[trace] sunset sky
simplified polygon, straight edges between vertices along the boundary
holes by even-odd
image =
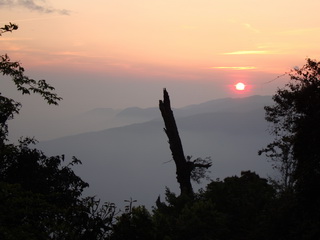
[[[0,0],[0,22],[2,26],[10,22],[18,24],[20,29],[12,33],[7,33],[0,37],[1,54],[8,53],[12,60],[20,61],[26,69],[29,76],[35,78],[44,78],[55,87],[64,100],[62,107],[80,111],[96,107],[108,107],[121,108],[131,106],[148,107],[157,105],[162,93],[162,88],[166,87],[174,100],[174,106],[179,107],[223,97],[239,97],[249,95],[270,95],[285,83],[285,78],[276,78],[294,67],[303,65],[306,58],[319,59],[320,51],[320,1],[314,0],[297,1],[293,0],[272,0],[268,1],[248,0],[128,0],[50,0]],[[249,86],[241,93],[234,91],[234,86],[240,80]]]

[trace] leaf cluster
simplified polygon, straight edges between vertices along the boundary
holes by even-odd
[[[10,23],[5,25],[5,26],[0,28],[0,37],[3,33],[7,32],[11,32],[18,29],[18,25],[14,24],[10,22]]]
[[[6,76],[6,75],[11,77],[13,81],[16,86],[18,91],[22,92],[22,94],[26,94],[30,95],[31,93],[35,93],[40,95],[46,100],[48,104],[58,105],[58,102],[63,99],[57,95],[57,94],[53,92],[56,89],[50,85],[44,80],[35,80],[29,77],[24,74],[25,69],[21,66],[22,65],[18,62],[11,61],[7,54],[0,56],[0,73]]]
[[[318,207],[320,203],[319,191],[320,187],[320,129],[319,125],[320,119],[320,62],[308,58],[305,65],[300,68],[295,68],[289,74],[290,80],[283,88],[279,89],[273,97],[274,105],[265,107],[266,113],[266,120],[271,123],[271,132],[275,138],[273,142],[259,152],[259,155],[263,153],[273,161],[275,168],[279,170],[282,178],[277,184],[280,190],[279,194],[284,198],[290,197],[291,204],[287,206],[279,200],[279,204],[282,208],[286,221],[290,223],[287,227],[292,229],[294,234],[287,238],[304,239],[312,239],[319,238],[320,214]],[[288,220],[290,216],[294,220]]]
[[[19,91],[23,94],[31,95],[29,94],[38,94],[49,104],[58,105],[58,102],[63,99],[54,92],[55,88],[53,87],[44,80],[35,80],[25,75],[25,70],[19,62],[12,61],[7,54],[3,54],[5,55],[0,55],[0,74],[4,76],[9,76],[15,85],[18,91]],[[5,96],[0,92],[0,148],[7,139],[8,131],[7,121],[13,119],[14,115],[19,113],[22,104],[16,101]],[[10,23],[0,28],[0,36],[6,32],[11,32],[18,29],[18,25]]]
[[[306,148],[303,147],[302,136],[308,136],[304,141],[304,145],[307,140],[310,144],[308,148],[310,149],[309,153],[313,153],[316,148],[316,143],[319,135],[315,134],[318,130],[317,126],[320,119],[320,63],[315,60],[307,59],[307,63],[303,67],[294,69],[289,73],[290,81],[286,84],[284,88],[279,88],[273,97],[274,105],[265,107],[266,113],[266,120],[272,124],[270,130],[271,134],[275,136],[275,140],[264,149],[260,150],[259,154],[266,154],[274,163],[274,167],[279,170],[282,176],[285,188],[292,188],[297,180],[296,171],[299,164],[299,159],[307,157]]]
[[[187,163],[191,169],[191,180],[199,184],[200,184],[203,179],[207,180],[211,179],[209,177],[210,172],[208,169],[212,166],[212,162],[211,157],[201,158],[200,157],[193,160],[191,160],[192,158],[192,156],[188,156],[186,157]]]

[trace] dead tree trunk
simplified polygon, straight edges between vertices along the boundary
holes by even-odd
[[[165,88],[163,91],[163,102],[161,99],[159,102],[159,106],[165,125],[164,131],[168,137],[171,153],[176,166],[176,170],[177,180],[180,186],[181,195],[193,196],[193,191],[191,183],[191,173],[193,169],[193,165],[192,162],[187,161],[184,154],[182,145],[181,141],[175,120],[171,107],[168,93]]]

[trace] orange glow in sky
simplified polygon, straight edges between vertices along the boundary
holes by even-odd
[[[12,59],[21,60],[24,66],[34,69],[49,68],[61,69],[72,72],[82,71],[110,75],[124,74],[139,77],[166,77],[182,81],[213,82],[224,86],[232,84],[238,79],[225,77],[241,72],[260,86],[263,78],[277,77],[295,66],[303,65],[306,58],[320,59],[320,16],[318,12],[320,1],[307,0],[302,4],[298,1],[286,0],[280,1],[272,0],[268,1],[236,0],[214,1],[210,0],[190,1],[177,0],[163,1],[137,0],[106,0],[78,1],[74,0],[36,1],[22,1],[14,0],[2,2],[0,13],[0,25],[10,22],[17,23],[20,30],[3,35],[0,39],[1,51],[10,55]]]

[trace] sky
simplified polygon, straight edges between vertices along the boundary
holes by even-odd
[[[259,1],[255,0],[133,0],[54,0],[0,0],[0,22],[2,26],[10,22],[18,24],[19,30],[0,36],[0,54],[7,53],[13,61],[20,61],[25,68],[28,76],[37,79],[45,79],[56,88],[57,93],[63,97],[59,110],[48,108],[39,97],[20,98],[28,113],[37,114],[58,114],[76,113],[102,107],[123,108],[132,106],[145,107],[157,106],[158,100],[162,98],[162,89],[167,88],[171,97],[173,106],[179,107],[225,97],[242,97],[252,95],[271,95],[286,83],[287,78],[279,77],[296,66],[302,66],[307,58],[319,59],[320,51],[320,16],[317,12],[320,8],[320,1],[316,0],[280,0]],[[1,81],[1,91],[20,99],[10,82]],[[234,85],[240,81],[247,85],[245,91],[234,91]]]

